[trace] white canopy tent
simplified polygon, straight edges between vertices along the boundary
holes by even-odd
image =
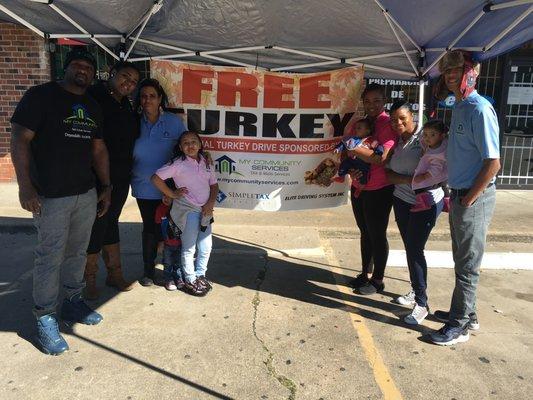
[[[533,39],[533,0],[496,0],[491,2],[479,0],[273,0],[269,1],[247,0],[36,0],[2,0],[0,4],[0,19],[22,24],[45,39],[68,38],[94,42],[114,58],[133,61],[164,59],[252,67],[273,71],[289,71],[308,72],[363,64],[367,77],[388,77],[417,80],[421,83],[419,100],[422,105],[424,81],[436,74],[436,65],[446,51],[456,48],[471,50],[479,61],[499,55]]]

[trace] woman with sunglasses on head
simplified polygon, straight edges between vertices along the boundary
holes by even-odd
[[[127,291],[132,289],[131,283],[124,280],[122,272],[118,220],[128,195],[131,176],[134,143],[138,135],[138,120],[133,111],[129,97],[133,92],[138,84],[140,73],[136,66],[129,62],[119,62],[111,68],[109,80],[100,82],[90,87],[87,93],[96,100],[102,109],[104,121],[103,128],[103,137],[109,154],[111,190],[111,204],[106,214],[96,218],[92,228],[91,237],[87,252],[87,258],[85,270],[85,299],[96,299],[99,295],[96,285],[96,276],[98,268],[98,259],[101,250],[107,273],[106,284],[121,291]],[[97,189],[104,190],[104,186],[99,184]]]
[[[154,285],[155,263],[158,244],[162,239],[161,231],[155,222],[156,210],[162,201],[162,194],[150,181],[152,175],[172,158],[174,148],[178,142],[181,135],[186,129],[180,117],[164,110],[168,105],[167,96],[158,81],[154,79],[145,79],[140,83],[136,100],[137,109],[140,113],[140,135],[135,144],[133,157],[132,190],[132,195],[136,198],[143,223],[142,240],[142,245],[144,268],[144,275],[139,282],[144,286]]]

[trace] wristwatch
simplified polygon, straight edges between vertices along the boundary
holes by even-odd
[[[113,189],[113,185],[112,184],[108,184],[106,185],[100,185],[100,188],[103,192],[103,190],[107,190],[107,189],[111,190]]]

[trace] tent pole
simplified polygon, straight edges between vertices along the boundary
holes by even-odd
[[[180,53],[167,55],[159,56],[150,56],[146,57],[130,58],[129,61],[132,62],[141,61],[156,60],[175,59],[179,58],[192,57],[198,54],[195,52],[189,52],[187,53]]]
[[[462,50],[471,51],[476,52],[483,51],[483,47],[461,47]],[[448,50],[447,48],[428,48],[424,50],[427,52],[444,52]]]
[[[201,57],[207,58],[222,62],[239,66],[250,67],[256,69],[264,69],[259,67],[255,65],[253,65],[238,61],[236,61],[224,58],[211,55],[205,55],[200,52],[198,55]]]
[[[270,71],[274,72],[283,71],[287,71],[306,68],[321,66],[324,66],[336,64],[341,64],[342,60],[338,59],[337,60],[327,61],[312,63],[296,65],[284,67],[279,67],[270,69]]]
[[[419,82],[419,88],[418,107],[419,105],[418,114],[418,126],[421,127],[423,123],[424,109],[424,102],[425,88],[426,84],[424,80],[422,78]]]
[[[532,5],[523,13],[510,25],[490,42],[490,43],[485,46],[484,45],[483,51],[487,51],[489,50],[506,35],[528,16],[533,10],[533,5]]]
[[[90,33],[86,30],[75,21],[62,11],[56,6],[52,3],[50,3],[49,6],[51,8],[82,32],[86,34]],[[108,48],[91,34],[91,40],[118,61],[119,57],[115,54]]]
[[[14,19],[34,32],[43,38],[45,37],[45,36],[44,32],[40,30],[33,25],[16,14],[4,6],[0,4],[0,11],[2,11]]]
[[[127,60],[130,54],[146,26],[152,15],[156,13],[161,9],[163,0],[159,0],[155,1],[150,10],[148,14],[145,18],[135,38],[128,49],[124,57],[124,60]]]
[[[152,45],[154,46],[168,49],[173,50],[185,52],[189,52],[192,50],[182,48],[175,46],[157,42],[151,40],[138,38],[138,42],[147,44]],[[129,38],[129,40],[134,40],[130,38]]]
[[[405,71],[393,69],[385,67],[378,66],[370,64],[355,62],[346,60],[346,64],[354,65],[359,66],[364,66],[365,69],[373,69],[396,74],[405,76],[411,78],[415,78],[415,77],[412,72]]]
[[[514,0],[516,1],[511,1],[507,3],[495,4],[491,4],[488,6],[491,12],[492,11],[516,6],[533,3],[533,0]]]
[[[268,48],[267,46],[252,46],[250,47],[235,48],[233,49],[229,48],[229,49],[214,50],[206,51],[202,51],[201,54],[204,55],[220,54],[229,53],[248,51],[260,50],[264,50]]]
[[[402,51],[398,52],[396,52],[379,54],[375,55],[365,56],[351,58],[345,59],[348,61],[359,61],[373,59],[377,59],[391,57],[404,55],[405,53]],[[418,50],[408,50],[407,53],[411,54],[415,54],[418,53]]]
[[[90,37],[99,38],[110,38],[108,39],[122,38],[122,35],[118,34],[51,34],[50,33],[49,38],[53,39],[64,38],[69,38],[73,39],[80,38],[78,39],[87,38],[92,38]]]
[[[426,68],[423,74],[424,75],[428,73],[440,60],[446,53],[447,51],[452,50],[454,45],[474,26],[485,13],[485,11],[481,11],[470,23],[448,46],[433,62],[431,65]]]
[[[417,73],[418,75],[418,71],[404,45],[396,31],[387,13],[384,14],[386,20],[390,27],[393,33],[401,47],[404,53],[412,67],[416,75]]]
[[[340,59],[328,56],[321,55],[314,53],[307,52],[294,49],[286,48],[285,47],[273,46],[272,49],[278,50],[289,53],[297,54],[305,56],[318,58],[331,61],[338,60]]]
[[[374,1],[379,7],[381,9],[385,16],[388,16],[391,20],[409,40],[418,50],[418,51],[422,51],[421,47],[414,41],[411,37],[396,20],[389,12],[386,8],[383,7],[379,0],[374,0]]]

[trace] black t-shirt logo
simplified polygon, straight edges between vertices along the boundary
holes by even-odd
[[[65,133],[65,137],[87,139],[91,139],[94,134],[94,132],[97,128],[96,122],[91,118],[89,113],[86,108],[83,104],[75,104],[72,108],[72,115],[63,120],[66,129]]]

